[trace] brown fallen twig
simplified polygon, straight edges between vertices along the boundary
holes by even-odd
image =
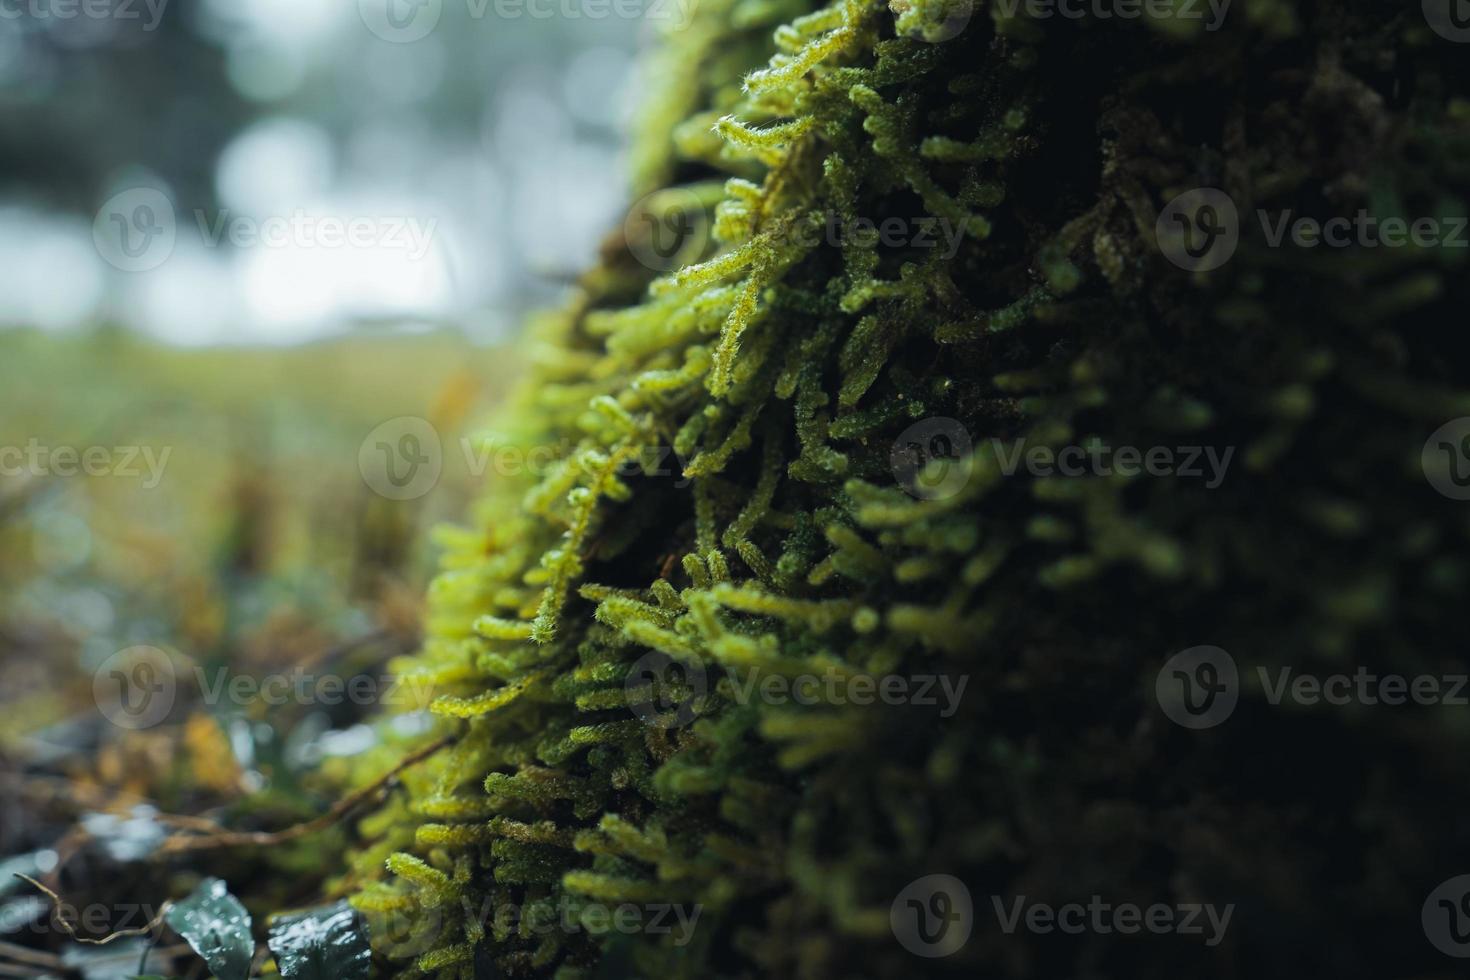
[[[58,913],[61,901],[57,893],[35,879],[20,873],[14,873],[14,877],[22,879],[41,891],[51,900],[56,921],[64,933],[76,942],[92,945],[105,945],[119,938],[148,935],[161,924],[166,914],[172,906],[171,902],[165,901],[153,919],[141,927],[119,930],[99,939],[84,937],[77,934],[74,927]]]
[[[326,813],[316,818],[273,832],[252,832],[220,831],[201,836],[177,835],[165,839],[159,849],[160,854],[167,855],[200,850],[239,846],[271,846],[293,840],[332,826],[361,804],[376,794],[404,770],[427,758],[449,744],[455,736],[447,735],[414,751],[373,783],[343,798]]]

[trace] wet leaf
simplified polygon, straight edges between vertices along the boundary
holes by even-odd
[[[268,945],[275,956],[280,974],[289,980],[364,980],[368,975],[371,953],[365,929],[355,911],[344,902],[338,904],[278,918],[271,923]]]
[[[255,947],[251,932],[251,918],[244,906],[229,892],[225,882],[211,877],[205,880],[189,897],[171,908],[165,918],[166,923],[182,936],[203,959],[219,980],[245,980],[249,973]]]

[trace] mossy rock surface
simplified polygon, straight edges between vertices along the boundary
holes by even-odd
[[[536,367],[494,434],[540,462],[520,477],[494,476],[468,530],[448,532],[424,650],[398,668],[435,688],[438,725],[456,737],[367,820],[354,876],[381,954],[429,976],[890,977],[1449,976],[1452,963],[1425,938],[1420,906],[1439,882],[1470,867],[1464,764],[1470,714],[1456,706],[1271,703],[1280,676],[1463,674],[1468,511],[1427,479],[1421,450],[1439,426],[1468,414],[1465,247],[1271,244],[1280,217],[1455,218],[1470,198],[1470,49],[1430,30],[1416,3],[1237,0],[1220,20],[1038,16],[1000,4],[705,0],[666,39],[635,157],[641,202],[567,307],[536,324],[526,340]],[[1004,931],[992,901],[1231,907],[1224,936]],[[895,937],[889,912],[911,881],[950,874],[969,888],[975,921],[967,942],[944,957],[920,958]],[[1226,651],[1237,669],[1233,711],[1204,728],[1175,724],[1158,695],[1171,657],[1201,646]],[[690,933],[531,926],[595,915],[597,903],[699,907]],[[1187,208],[1174,241],[1169,203],[1203,187],[1234,207],[1239,241],[1222,264],[1208,233],[1229,215]],[[905,700],[856,694],[869,675],[963,693]],[[805,675],[832,681],[808,704],[764,694]]]

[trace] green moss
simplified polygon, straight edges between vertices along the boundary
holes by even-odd
[[[1300,670],[1450,671],[1458,659],[1454,587],[1465,579],[1465,512],[1433,492],[1417,469],[1418,450],[1434,427],[1469,408],[1463,253],[1448,249],[1273,250],[1251,235],[1224,268],[1184,273],[1159,253],[1153,224],[1167,201],[1197,185],[1228,192],[1248,222],[1255,210],[1452,213],[1464,205],[1470,132],[1465,125],[1466,57],[1389,2],[1241,3],[1218,32],[1174,21],[1037,19],[1001,5],[706,0],[664,55],[636,154],[640,193],[713,234],[688,261],[656,278],[640,261],[654,252],[632,221],[566,309],[546,316],[527,338],[537,369],[503,419],[499,445],[572,446],[540,473],[491,479],[471,533],[448,534],[423,651],[398,667],[441,693],[433,711],[458,736],[362,827],[356,905],[377,917],[380,950],[439,977],[471,977],[477,959],[510,975],[1061,976],[1101,965],[1132,977],[1211,976],[1269,962],[1278,973],[1301,945],[1329,950],[1343,976],[1385,962],[1368,936],[1416,942],[1419,898],[1468,850],[1448,801],[1469,729],[1448,711],[1272,710],[1248,683],[1237,718],[1209,734],[1170,725],[1153,699],[1153,677],[1173,652],[1202,643]],[[1229,955],[1167,940],[1088,947],[1076,937],[997,936],[985,896],[1236,903]],[[965,880],[976,897],[977,937],[944,961],[917,960],[889,932],[889,903],[913,877],[943,871]],[[1007,470],[1021,448],[1210,446],[1235,460],[1217,483],[1185,476],[1033,475]],[[763,679],[865,675],[968,677],[950,716],[932,706],[769,703],[742,693]],[[696,903],[703,911],[683,944],[668,935],[593,934],[495,922],[494,908]],[[903,455],[939,433],[974,450],[925,467]],[[383,941],[383,922],[402,920],[401,941]]]

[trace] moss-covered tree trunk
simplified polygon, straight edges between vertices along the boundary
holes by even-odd
[[[357,871],[381,950],[430,975],[897,977],[1451,976],[1454,968],[1420,920],[1437,884],[1470,868],[1463,755],[1470,741],[1467,707],[1308,698],[1281,679],[1464,673],[1467,509],[1458,496],[1470,420],[1430,436],[1470,411],[1465,324],[1470,48],[1432,4],[1282,0],[1065,7],[1028,3],[706,0],[668,35],[637,148],[638,203],[569,307],[534,328],[535,374],[500,424],[503,438],[552,461],[524,480],[495,479],[471,528],[449,540],[425,650],[401,668],[434,685],[442,728],[458,735],[370,820]],[[1016,906],[1093,901],[1231,910],[1225,926],[1124,933],[1005,925]],[[639,929],[590,932],[599,906],[644,908]],[[660,903],[699,911],[689,931],[645,928]]]

